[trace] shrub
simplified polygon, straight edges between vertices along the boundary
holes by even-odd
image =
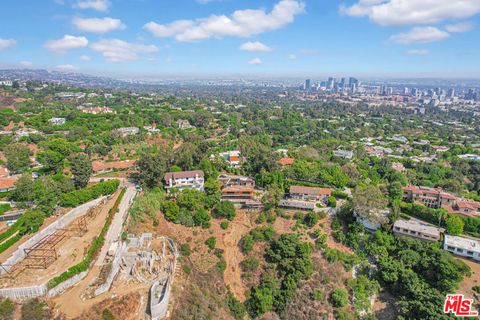
[[[3,320],[11,320],[13,319],[15,306],[13,302],[10,299],[6,298],[8,299],[4,299],[0,300],[0,319]]]
[[[233,294],[229,291],[227,295],[227,304],[231,314],[236,320],[240,320],[244,319],[246,312],[245,306],[239,301],[237,300]]]
[[[248,234],[241,239],[240,244],[241,248],[244,253],[248,253],[249,252],[253,249],[254,241],[252,235]]]
[[[323,290],[321,289],[314,289],[313,294],[312,292],[312,297],[314,300],[321,301],[323,298]]]
[[[336,288],[331,294],[330,298],[331,302],[334,307],[342,307],[348,304],[348,292],[345,290],[340,288]]]
[[[259,266],[259,260],[253,257],[248,257],[240,263],[240,265],[243,271],[246,272],[252,272],[256,270]]]
[[[225,230],[227,229],[229,225],[227,221],[222,221],[220,224],[221,229]]]
[[[335,197],[331,196],[329,196],[328,199],[328,203],[330,207],[334,208],[338,205],[337,204]]]
[[[235,207],[234,206],[232,202],[228,201],[223,201],[218,204],[217,205],[215,209],[216,214],[220,217],[225,218],[229,220],[233,220],[236,215]]]
[[[95,185],[60,195],[60,205],[64,207],[76,207],[91,200],[98,198],[101,196],[112,194],[117,190],[120,183],[117,179],[114,180],[109,180],[95,184]]]
[[[222,258],[218,263],[217,261],[216,267],[219,272],[223,273],[226,269],[227,265],[225,260]]]
[[[187,243],[185,243],[180,246],[180,252],[182,255],[183,256],[189,256],[191,253],[190,245]]]
[[[210,250],[213,250],[215,247],[216,243],[216,239],[215,237],[212,237],[208,238],[205,242],[205,243]]]
[[[115,317],[114,316],[109,309],[104,309],[102,312],[102,316],[104,320],[115,320]]]

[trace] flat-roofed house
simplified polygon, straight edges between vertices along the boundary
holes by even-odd
[[[219,152],[219,157],[221,157],[225,159],[225,160],[231,167],[236,168],[240,168],[241,166],[241,155],[240,151],[236,150],[232,150],[234,151],[228,151],[220,153]]]
[[[443,249],[448,251],[456,255],[473,259],[480,262],[480,241],[476,239],[469,238],[449,235],[445,235],[444,240],[444,244]]]
[[[244,204],[250,200],[255,200],[255,186],[229,186],[231,187],[226,187],[221,190],[221,201],[229,201],[235,204]]]
[[[218,179],[222,187],[241,186],[255,186],[255,180],[252,178],[246,176],[234,175],[223,174],[219,175]]]
[[[164,181],[165,179],[165,187],[168,193],[170,189],[175,188],[180,190],[187,189],[194,189],[200,191],[204,191],[204,172],[201,170],[196,170],[192,171],[169,172],[165,174]]]
[[[442,229],[432,226],[426,224],[416,220],[408,220],[400,219],[395,222],[393,227],[393,231],[395,235],[408,236],[425,240],[432,241],[436,241],[440,240]]]
[[[298,186],[291,186],[289,190],[290,198],[298,200],[322,201],[326,201],[331,194],[331,189],[327,188],[312,187]]]

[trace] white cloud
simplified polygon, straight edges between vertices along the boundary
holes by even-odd
[[[19,64],[22,67],[28,68],[33,66],[33,63],[30,61],[20,61]]]
[[[73,20],[73,24],[77,27],[76,28],[82,31],[96,33],[105,33],[117,30],[122,30],[126,28],[125,24],[123,24],[121,20],[108,17],[102,18],[78,18],[78,17]]]
[[[109,9],[110,3],[108,0],[86,0],[84,1],[79,1],[78,0],[76,4],[74,4],[74,8],[83,9],[91,9],[103,12],[107,11]]]
[[[73,49],[85,47],[88,45],[88,39],[82,36],[78,37],[70,35],[65,35],[63,38],[49,41],[45,43],[44,47],[53,52],[60,53],[66,53],[68,50]]]
[[[264,9],[254,9],[238,10],[234,12],[229,16],[223,15],[212,15],[207,18],[192,20],[178,20],[168,24],[158,24],[154,22],[150,22],[144,25],[144,28],[148,30],[156,37],[173,37],[178,41],[198,41],[213,38],[221,38],[229,36],[246,37],[277,29],[293,22],[296,15],[303,13],[305,8],[305,4],[299,0],[280,0],[274,7],[271,12],[267,13]]]
[[[416,25],[421,24],[433,24],[452,19],[459,19],[473,16],[480,13],[480,0],[360,0],[351,6],[340,6],[340,13],[357,17],[367,17],[375,23],[385,26]]]
[[[86,55],[81,55],[79,59],[82,61],[91,61],[92,59],[90,56]]]
[[[16,45],[16,40],[12,39],[4,39],[0,38],[0,51],[7,49]]]
[[[249,42],[243,43],[240,47],[240,49],[244,51],[257,52],[268,52],[272,51],[272,49],[264,44],[258,41],[254,42]]]
[[[413,27],[410,31],[396,34],[390,37],[390,41],[394,43],[402,44],[419,43],[426,43],[438,41],[448,38],[450,36],[449,33],[432,26],[428,26],[426,27]]]
[[[261,65],[263,63],[261,59],[257,57],[258,58],[254,58],[248,61],[248,64],[253,65]]]
[[[296,60],[297,58],[296,54],[289,54],[288,57],[288,59],[292,60]]]
[[[78,68],[70,64],[63,64],[55,67],[55,69],[62,71],[68,72],[77,71],[78,69]]]
[[[455,33],[467,32],[470,31],[474,29],[474,24],[471,22],[461,22],[463,23],[451,24],[446,26],[445,28],[448,32]]]
[[[156,52],[160,49],[153,45],[147,45],[131,43],[122,40],[116,39],[112,39],[110,40],[102,40],[91,44],[91,49],[102,54],[104,58],[108,61],[113,62],[119,62],[136,60],[138,58],[138,54],[145,53],[151,53]]]
[[[430,51],[425,49],[414,49],[407,51],[407,54],[410,55],[426,55],[430,54]]]

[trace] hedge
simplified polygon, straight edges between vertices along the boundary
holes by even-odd
[[[109,211],[104,225],[98,237],[93,240],[88,249],[87,253],[81,262],[71,267],[66,271],[59,275],[51,279],[47,284],[47,288],[50,289],[80,273],[86,271],[103,245],[105,240],[105,236],[112,222],[113,218],[124,195],[126,191],[125,187],[121,192],[114,205]]]
[[[0,253],[2,253],[9,248],[14,244],[20,240],[23,236],[22,234],[18,233],[18,234],[4,242],[0,245]]]
[[[67,193],[61,195],[60,205],[63,207],[75,207],[104,195],[108,195],[114,193],[118,188],[120,181],[116,179],[101,182],[92,186],[77,190]]]
[[[348,194],[338,190],[333,190],[332,192],[332,196],[338,199],[346,199],[348,198]]]

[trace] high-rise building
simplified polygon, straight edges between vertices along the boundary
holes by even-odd
[[[335,82],[335,78],[331,77],[328,78],[327,88],[331,90],[332,89],[334,88]]]
[[[448,95],[447,93],[448,98],[454,98],[455,96],[455,89],[452,88],[448,90]]]
[[[310,79],[306,79],[305,81],[305,85],[304,89],[307,91],[310,91],[311,89],[311,81]]]

